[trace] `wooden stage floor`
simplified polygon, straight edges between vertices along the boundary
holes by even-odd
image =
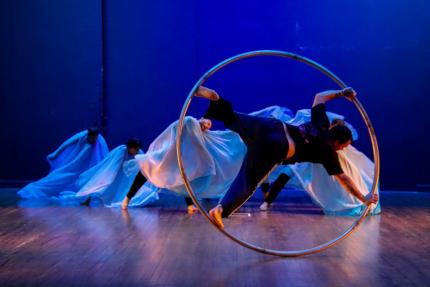
[[[381,197],[383,213],[379,216],[368,217],[358,231],[338,245],[322,253],[299,258],[286,259],[256,253],[231,242],[206,222],[200,214],[189,216],[181,204],[177,208],[171,205],[155,204],[145,208],[134,208],[126,212],[116,209],[93,207],[17,204],[8,194],[11,190],[0,190],[0,286],[339,286],[430,286],[430,193],[420,192],[382,192]],[[295,201],[279,203],[271,212],[262,213],[257,210],[257,203],[251,203],[239,214],[226,221],[226,227],[247,240],[272,248],[305,248],[333,237],[352,222],[353,218],[325,216],[312,205]]]

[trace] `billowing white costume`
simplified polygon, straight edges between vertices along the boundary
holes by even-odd
[[[182,156],[186,173],[195,193],[198,198],[219,198],[223,196],[237,175],[241,166],[246,151],[246,147],[238,135],[231,131],[202,131],[198,120],[192,117],[186,117],[184,123],[182,149]],[[145,154],[137,155],[136,159],[144,176],[154,185],[160,188],[172,191],[184,196],[187,195],[179,170],[177,160],[176,147],[177,121],[172,124],[154,140]]]
[[[231,131],[210,131],[202,132],[198,121],[191,117],[186,117],[184,126],[182,150],[185,169],[194,191],[198,198],[221,198],[229,187],[239,171],[244,156],[246,152],[246,147],[237,134]],[[316,204],[321,207],[326,214],[349,215],[358,215],[365,206],[348,192],[342,188],[334,177],[329,176],[322,165],[313,163],[299,163],[288,166],[280,166],[269,176],[273,181],[282,171],[294,176],[288,183],[288,186],[305,190]],[[142,172],[149,181],[158,187],[168,189],[183,195],[187,195],[180,176],[176,155],[175,145],[177,121],[168,127],[151,145],[147,153],[136,156]],[[373,163],[362,153],[351,146],[338,152],[341,165],[345,173],[350,176],[361,192],[365,195],[369,192],[373,179]],[[299,110],[295,116],[286,108],[272,106],[252,114],[267,117],[272,116],[293,125],[299,125],[310,120],[310,110]],[[343,116],[328,112],[327,115],[331,121],[335,119],[343,119]],[[354,140],[359,136],[353,127],[346,123],[352,131]],[[377,206],[372,206],[372,213],[380,213],[379,202]]]
[[[139,171],[139,167],[133,157],[128,154],[126,145],[121,145],[114,149],[106,156],[104,160],[83,173],[79,177],[76,181],[73,191],[62,192],[60,196],[61,200],[77,200],[82,201],[89,196],[100,198],[105,206],[110,207],[115,207],[120,206],[122,201],[126,195],[135,177]],[[157,188],[147,183],[141,188],[131,201],[129,206],[136,206],[145,205],[158,199]]]
[[[178,121],[176,121],[164,130],[152,143],[146,153],[137,154],[134,159],[127,158],[127,150],[125,146],[121,146],[111,151],[107,157],[97,165],[82,174],[76,182],[74,189],[78,192],[65,192],[61,193],[61,199],[66,200],[78,199],[82,201],[89,196],[95,196],[100,197],[105,205],[109,207],[119,206],[126,195],[139,169],[148,180],[131,200],[128,206],[142,206],[158,199],[158,192],[165,191],[177,193],[182,196],[188,196],[179,172],[176,154],[176,134]],[[187,116],[184,123],[183,144],[183,157],[186,170],[197,197],[202,198],[219,198],[225,193],[238,173],[246,151],[245,146],[238,135],[229,131],[202,131],[198,120]]]
[[[297,163],[293,165],[283,166],[279,166],[270,174],[269,179],[271,181],[275,180],[281,173],[285,173],[292,177],[288,182],[286,186],[305,190],[316,204],[321,207],[326,214],[341,215],[359,215],[365,206],[355,197],[345,190],[333,176],[329,176],[324,168],[321,164],[313,163]],[[346,148],[337,152],[342,169],[353,181],[363,195],[367,195],[370,191],[373,183],[374,165],[370,159],[351,145]],[[272,106],[251,114],[266,117],[272,116],[292,125],[300,125],[311,120],[311,111],[307,109],[298,110],[294,118],[288,109],[276,106]],[[343,119],[344,117],[334,113],[326,112],[330,122],[335,119]],[[381,212],[379,201],[377,205],[372,204],[371,208],[373,215]],[[346,124],[352,131],[354,141],[358,136],[356,130],[346,122]],[[379,187],[377,191],[379,194]]]
[[[83,131],[78,133],[66,141],[55,151],[48,156],[47,159],[51,167],[50,173],[45,177],[37,181],[31,183],[21,189],[17,194],[23,198],[32,199],[37,199],[57,196],[63,191],[72,190],[76,180],[80,174],[95,165],[102,160],[108,152],[108,148],[104,139],[100,134],[94,144],[87,143],[87,137],[88,131]]]
[[[139,191],[129,205],[144,205],[157,198],[156,190],[163,189],[172,191],[183,196],[188,196],[179,172],[176,154],[176,135],[178,122],[174,122],[154,140],[145,154],[137,154],[135,159],[125,160],[126,147],[121,146],[111,152],[109,156],[101,163],[81,175],[76,183],[75,190],[80,190],[74,195],[81,198],[90,195],[99,195],[107,206],[117,206],[125,196],[139,168],[148,181]],[[186,116],[184,124],[182,151],[184,166],[188,177],[195,193],[198,198],[219,198],[223,196],[239,172],[247,148],[236,132],[228,131],[207,131],[203,132],[197,119]],[[313,163],[299,163],[288,166],[280,166],[268,177],[273,181],[282,171],[294,177],[288,182],[288,186],[305,190],[316,204],[327,214],[352,215],[358,214],[364,206],[361,202],[342,188],[334,177],[328,175],[322,165]],[[373,163],[362,153],[350,146],[339,153],[339,158],[343,171],[349,175],[363,194],[367,194],[370,190],[373,178]],[[273,106],[251,114],[267,117],[272,116],[290,124],[298,125],[310,120],[310,110],[299,110],[295,116],[286,108]],[[327,112],[328,119],[344,119],[339,115]],[[373,213],[378,213],[380,209],[379,202],[377,207],[373,207]],[[353,138],[357,139],[357,132],[349,125],[353,133]],[[71,194],[62,194],[66,196]]]

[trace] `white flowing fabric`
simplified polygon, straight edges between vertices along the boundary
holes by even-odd
[[[21,189],[17,194],[23,198],[34,199],[53,197],[58,195],[63,191],[72,190],[75,182],[81,173],[98,163],[105,157],[108,152],[107,144],[101,135],[98,136],[96,142],[92,144],[87,143],[87,131],[82,131],[66,141],[54,152],[47,157],[47,159],[51,166],[51,171],[47,176],[37,181],[31,183]]]
[[[269,177],[269,181],[274,181],[282,172],[292,176],[287,186],[295,188],[304,189],[315,203],[321,207],[326,214],[339,215],[359,215],[365,207],[361,202],[343,188],[333,176],[329,176],[324,168],[321,164],[311,163],[297,163],[293,165],[280,166],[273,171]],[[342,151],[338,151],[339,159],[343,170],[353,181],[363,195],[367,195],[370,191],[373,183],[374,165],[372,161],[365,155],[350,145]],[[277,106],[273,106],[253,113],[251,114],[262,116],[272,116],[292,125],[300,125],[311,120],[311,111],[308,109],[299,110],[294,118],[291,118],[286,109]],[[330,121],[334,119],[344,119],[344,117],[335,113],[327,112],[327,115]],[[371,206],[371,213],[376,214],[381,212],[379,201],[378,204]],[[356,131],[350,124],[345,123],[352,131],[353,139],[357,139],[358,135]],[[379,194],[379,187],[377,191]]]
[[[270,106],[261,110],[250,113],[250,115],[265,117],[272,117],[280,120],[286,123],[297,126],[305,123],[311,120],[311,109],[302,109],[297,111],[295,117],[291,110],[285,107],[275,106]],[[330,122],[336,119],[344,120],[344,116],[334,113],[330,112],[326,112],[328,118]],[[353,126],[346,122],[345,121],[345,125],[351,130],[352,134],[353,140],[358,140],[358,134],[356,130],[355,130]]]
[[[186,117],[184,123],[182,149],[184,166],[188,177],[195,193],[198,198],[218,198],[223,196],[237,175],[241,166],[247,148],[238,135],[231,131],[201,131],[200,125],[197,119],[190,117]],[[175,144],[177,131],[177,126],[178,122],[176,121],[169,126],[166,130],[155,139],[145,154],[135,156],[140,167],[141,171],[150,182],[157,187],[170,190],[184,196],[187,195],[178,167]]]
[[[75,183],[74,190],[77,190],[77,192],[70,191],[62,192],[60,196],[61,200],[82,200],[89,196],[100,198],[105,206],[110,207],[115,207],[120,206],[129,189],[132,184],[135,177],[139,171],[139,167],[130,155],[129,157],[126,145],[121,145],[110,152],[103,161],[81,174]],[[149,184],[145,184],[132,199],[129,205],[134,206],[145,205],[158,199],[157,188]]]
[[[157,198],[157,189],[167,189],[184,196],[187,194],[180,175],[177,163],[175,142],[176,138],[177,122],[174,122],[161,134],[154,141],[150,146],[146,154],[137,155],[135,160],[125,160],[126,148],[121,146],[112,151],[104,161],[81,175],[76,183],[75,190],[80,190],[73,196],[82,197],[90,195],[99,195],[107,206],[118,206],[126,194],[139,168],[148,181],[131,201],[130,205],[144,205]],[[202,132],[198,121],[191,117],[186,117],[184,124],[183,142],[182,146],[184,165],[194,191],[198,198],[218,198],[224,195],[239,171],[246,151],[246,147],[237,134],[230,131],[210,131]],[[322,165],[310,163],[299,163],[294,165],[280,166],[269,176],[273,181],[282,171],[295,176],[289,181],[288,186],[305,190],[316,204],[320,206],[326,214],[351,215],[359,214],[364,206],[354,197],[344,190],[334,178],[328,175]],[[350,176],[363,194],[367,194],[370,190],[373,178],[373,163],[362,153],[351,146],[339,153],[340,162],[345,173]],[[299,110],[295,116],[286,108],[273,106],[251,114],[265,117],[272,116],[291,124],[298,125],[310,120],[310,110]],[[330,121],[336,118],[343,119],[343,116],[327,112]],[[375,214],[380,211],[379,205],[372,210]],[[353,137],[357,138],[357,132],[350,126],[353,132]]]
[[[191,117],[186,117],[184,125],[183,142],[182,146],[184,166],[196,196],[200,198],[218,198],[224,195],[239,171],[247,148],[237,133],[229,131],[210,131],[202,132],[198,121]],[[322,165],[310,163],[299,163],[294,165],[278,167],[269,177],[273,180],[282,172],[296,175],[289,181],[288,186],[305,190],[316,204],[320,206],[326,214],[349,215],[355,215],[360,213],[365,206],[353,196],[342,188],[334,178],[328,175]],[[182,195],[187,195],[178,169],[175,145],[177,121],[168,127],[151,145],[147,153],[136,157],[142,172],[155,186],[173,191]],[[371,187],[373,178],[373,163],[362,153],[351,146],[339,153],[340,162],[345,173],[349,175],[364,195],[368,193]],[[310,110],[299,110],[295,116],[286,108],[272,106],[251,114],[267,117],[271,116],[294,125],[298,125],[310,120]],[[345,118],[343,116],[328,112],[329,120]],[[359,136],[353,127],[348,124],[352,131],[354,140]],[[372,213],[380,212],[379,202],[377,207],[373,206]]]

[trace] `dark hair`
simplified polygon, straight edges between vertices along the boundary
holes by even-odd
[[[126,148],[134,148],[139,149],[141,145],[140,142],[140,140],[136,138],[130,138],[127,142],[126,146],[128,147]]]
[[[345,121],[342,119],[333,119],[331,123],[332,126],[339,125],[345,126]]]
[[[89,128],[87,129],[88,133],[88,136],[95,137],[99,135],[99,128],[95,126]]]
[[[347,126],[338,124],[329,129],[329,133],[332,140],[334,141],[338,140],[340,143],[341,144],[347,143],[348,141],[352,141],[352,133],[350,129]]]

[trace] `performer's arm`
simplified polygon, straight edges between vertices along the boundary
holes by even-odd
[[[346,88],[342,90],[330,90],[321,92],[315,95],[314,101],[312,106],[314,107],[315,106],[319,104],[324,104],[327,102],[336,98],[342,97],[346,97],[347,99],[351,100],[356,96],[356,92],[351,88]]]
[[[376,194],[373,195],[369,193],[367,196],[364,196],[358,189],[354,183],[349,176],[344,173],[337,175],[335,175],[336,178],[342,186],[342,187],[353,195],[362,202],[367,205],[369,205],[373,203],[377,203],[378,199],[378,195]]]

